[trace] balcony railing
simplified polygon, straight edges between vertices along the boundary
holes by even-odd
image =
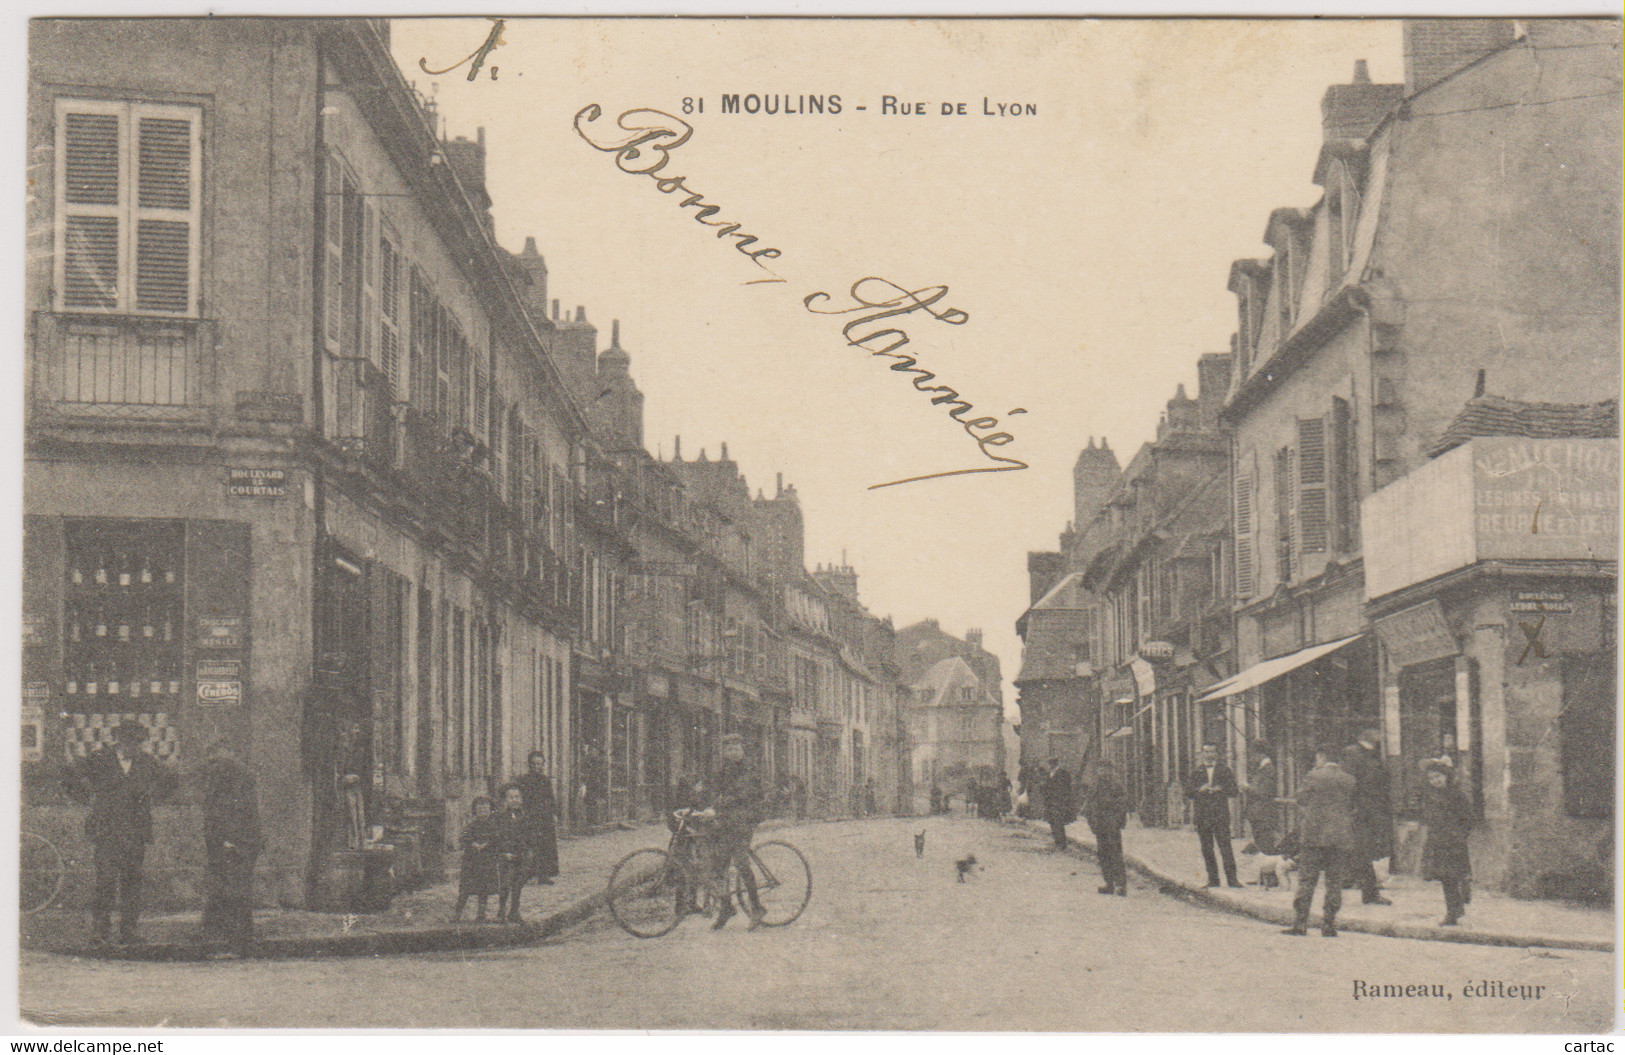
[[[195,417],[201,408],[214,402],[215,324],[210,320],[161,319],[137,316],[40,314],[36,315],[36,370],[34,388],[37,402],[60,413],[145,417]]]

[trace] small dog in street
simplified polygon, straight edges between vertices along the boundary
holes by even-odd
[[[923,858],[926,839],[926,831],[922,831],[914,835],[914,847],[917,858]]]
[[[1261,854],[1257,856],[1258,874],[1258,885],[1264,889],[1275,889],[1283,886],[1291,872],[1296,870],[1296,861],[1283,855],[1267,855]]]
[[[955,863],[957,871],[957,881],[961,883],[965,882],[965,877],[975,869],[977,862],[974,854],[967,854],[964,858],[957,860]]]

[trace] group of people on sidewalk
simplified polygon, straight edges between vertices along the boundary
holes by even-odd
[[[450,922],[459,922],[470,898],[476,899],[475,923],[487,923],[487,905],[490,894],[498,895],[496,923],[523,923],[519,904],[525,883],[534,878],[541,885],[551,885],[559,873],[556,827],[557,807],[552,781],[545,770],[545,754],[538,749],[527,756],[527,772],[500,788],[500,807],[494,812],[492,798],[476,796],[470,803],[472,817],[459,836],[461,855],[457,901]]]
[[[1190,802],[1209,889],[1226,885],[1241,889],[1232,843],[1230,799],[1248,792],[1247,818],[1255,848],[1261,855],[1292,857],[1299,873],[1291,935],[1306,935],[1313,896],[1323,877],[1322,934],[1334,937],[1345,883],[1359,888],[1365,905],[1387,905],[1373,862],[1393,855],[1390,775],[1381,755],[1379,730],[1367,729],[1348,747],[1322,746],[1316,750],[1314,765],[1290,799],[1282,799],[1273,750],[1264,742],[1252,746],[1253,766],[1243,784],[1210,743],[1202,746],[1194,765],[1184,774],[1182,791]],[[1474,814],[1465,794],[1455,786],[1452,761],[1447,756],[1427,761],[1423,817],[1427,835],[1422,861],[1422,877],[1443,883],[1446,927],[1458,924],[1471,894],[1468,837]],[[1084,815],[1094,836],[1102,877],[1101,894],[1127,894],[1122,835],[1130,803],[1111,761],[1095,762],[1093,780],[1085,790]],[[1029,786],[1039,793],[1057,851],[1067,847],[1066,826],[1078,817],[1070,774],[1054,758],[1024,776],[1023,798]],[[1282,801],[1297,805],[1297,829],[1283,836],[1279,822]]]
[[[142,748],[150,736],[146,725],[125,721],[111,729],[111,745],[98,747],[82,757],[68,756],[63,773],[62,788],[73,801],[88,806],[84,831],[92,847],[94,882],[90,908],[92,945],[138,945],[146,849],[153,841],[152,807],[177,791],[181,781],[175,771]],[[204,761],[195,773],[205,853],[204,902],[199,939],[206,944],[223,946],[229,955],[243,955],[253,944],[253,872],[263,842],[253,773],[239,761],[230,739],[218,736],[206,745]],[[119,916],[116,935],[112,923],[115,905]]]

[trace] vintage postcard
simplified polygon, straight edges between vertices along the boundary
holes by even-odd
[[[22,422],[18,1032],[312,1029],[1594,1034],[1615,1028],[1621,331],[1621,22],[1604,18],[37,18],[27,28],[25,261],[17,406]]]

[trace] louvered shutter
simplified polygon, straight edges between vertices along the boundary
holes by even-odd
[[[400,348],[400,259],[394,243],[388,236],[382,236],[379,243],[380,353],[382,368],[389,380],[394,399],[401,399],[405,390],[401,373]]]
[[[1256,591],[1255,548],[1255,499],[1254,482],[1250,465],[1238,465],[1233,482],[1234,498],[1234,523],[1236,596],[1240,599],[1251,598]]]
[[[113,104],[113,112],[68,112],[59,104],[58,214],[60,219],[58,257],[63,271],[59,283],[61,306],[67,309],[116,310],[120,305],[120,251],[124,181],[122,177],[122,107]]]
[[[133,115],[137,140],[135,224],[135,310],[180,315],[190,314],[194,306],[198,224],[198,189],[195,184],[198,155],[198,123],[195,115],[135,106]]]
[[[378,264],[376,211],[371,201],[363,201],[361,237],[359,335],[360,357],[369,360],[376,367],[381,367],[376,334],[379,330],[378,313],[378,282],[376,271]]]
[[[1323,553],[1327,550],[1328,532],[1327,451],[1325,422],[1323,418],[1297,420],[1298,445],[1297,456],[1298,488],[1296,518],[1298,548],[1301,553]]]
[[[1333,545],[1338,553],[1349,553],[1358,548],[1357,537],[1360,510],[1356,484],[1355,443],[1352,410],[1348,401],[1333,397],[1330,427],[1329,479],[1328,484],[1332,499]]]
[[[326,213],[324,291],[325,330],[329,351],[336,353],[340,352],[343,317],[343,262],[345,197],[343,191],[344,181],[342,167],[336,157],[330,155],[327,162],[324,190],[324,205]]]

